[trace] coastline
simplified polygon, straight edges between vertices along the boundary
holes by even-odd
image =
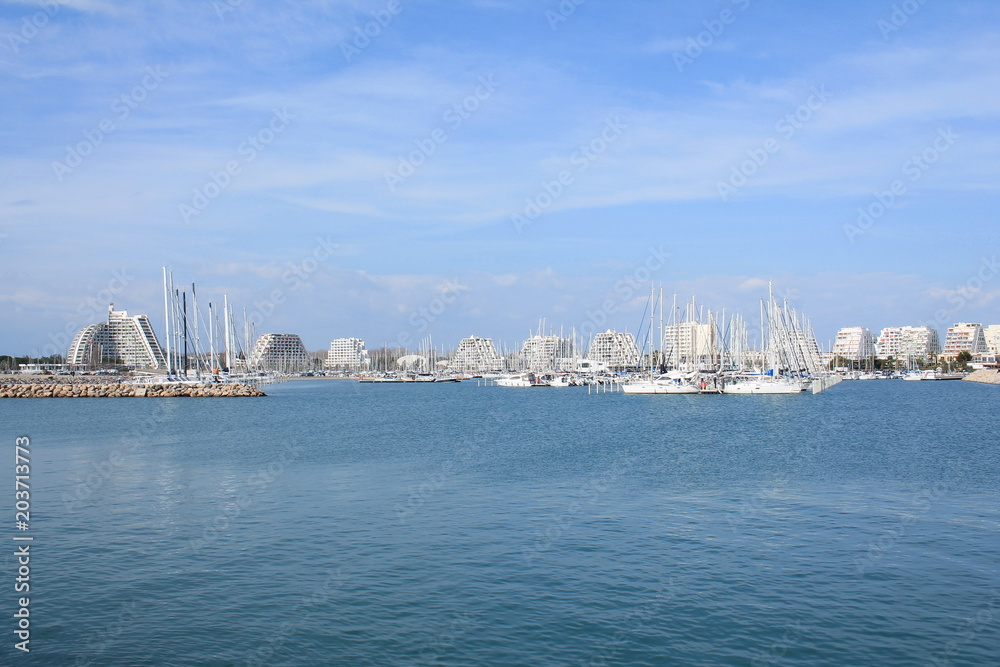
[[[212,385],[170,384],[137,385],[111,382],[107,383],[61,383],[57,382],[39,383],[19,382],[21,383],[0,383],[0,398],[91,398],[166,397],[254,397],[267,396],[260,388],[236,383]]]
[[[996,369],[982,369],[971,373],[963,379],[963,381],[974,382],[985,384],[1000,385],[1000,370]]]

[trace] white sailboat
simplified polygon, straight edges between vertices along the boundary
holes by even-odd
[[[728,379],[722,389],[723,394],[796,394],[804,392],[809,389],[810,381],[800,375],[804,371],[808,372],[809,363],[804,360],[801,348],[797,341],[798,336],[791,336],[792,327],[789,323],[789,314],[786,307],[778,306],[774,299],[772,290],[769,284],[769,296],[766,317],[762,303],[761,316],[762,320],[761,335],[761,367],[758,373],[750,375],[738,375]],[[788,375],[782,375],[783,370],[788,372]]]
[[[649,356],[650,366],[644,377],[639,377],[621,385],[622,392],[626,394],[697,394],[701,392],[694,382],[695,372],[689,370],[685,372],[678,369],[657,375],[655,371],[657,356],[662,363],[666,363],[663,352],[664,345],[663,310],[663,296],[661,287],[659,296],[660,308],[660,322],[659,343],[654,346],[652,339],[653,322],[655,317],[656,301],[653,289],[651,289],[650,298],[649,338],[651,342]],[[674,345],[671,349],[671,358],[678,346]],[[676,311],[676,296],[674,310]]]

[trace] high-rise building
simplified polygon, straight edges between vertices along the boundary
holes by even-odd
[[[588,353],[588,358],[592,361],[602,365],[606,368],[615,371],[619,371],[637,367],[641,361],[635,338],[633,334],[625,332],[618,332],[612,329],[605,332],[597,333],[593,338]]]
[[[325,366],[330,370],[353,371],[359,371],[367,369],[370,364],[369,354],[365,347],[365,342],[359,338],[339,338],[332,341],[326,357]]]
[[[882,359],[927,359],[938,354],[941,350],[938,331],[928,326],[904,326],[883,328],[876,344],[877,355]]]
[[[963,351],[974,355],[986,352],[986,345],[981,324],[959,322],[948,328],[946,335],[945,344],[941,356],[947,358],[953,358]]]
[[[525,370],[536,372],[559,369],[562,365],[559,360],[575,357],[575,347],[572,340],[554,335],[536,335],[524,341],[521,353],[521,358]]]
[[[109,305],[107,322],[89,325],[78,332],[71,343],[67,357],[67,364],[74,366],[83,366],[101,363],[121,364],[130,368],[164,368],[166,365],[163,353],[146,315],[129,316],[126,310],[114,311],[113,303]]]
[[[717,353],[715,328],[712,324],[695,321],[689,321],[665,326],[663,330],[662,350],[666,365],[676,368],[686,367],[695,368],[711,366]]]
[[[841,357],[853,361],[860,361],[872,357],[875,351],[874,338],[869,329],[862,327],[846,327],[838,331],[833,350],[834,357]]]
[[[493,371],[499,371],[504,369],[504,361],[495,348],[492,339],[471,336],[462,340],[448,366],[450,370],[469,373],[483,373]]]
[[[249,360],[252,367],[262,370],[268,371],[291,372],[303,370],[309,366],[310,358],[299,336],[295,334],[268,333],[260,336],[257,340],[250,354]]]
[[[1000,324],[986,326],[983,331],[985,344],[988,352],[995,354],[1000,354]]]
[[[769,356],[784,368],[794,370],[804,370],[810,373],[816,373],[822,370],[824,366],[819,346],[811,329],[805,330],[798,328],[787,328],[775,333],[769,342]]]

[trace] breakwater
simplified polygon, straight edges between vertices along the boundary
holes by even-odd
[[[253,386],[233,383],[208,385],[182,384],[158,384],[142,385],[119,383],[65,383],[47,382],[35,383],[20,382],[16,383],[0,383],[0,398],[85,398],[108,397],[257,397],[266,395],[263,391]]]
[[[1000,385],[1000,370],[994,369],[983,369],[972,372],[962,379],[965,381],[975,382],[989,384]]]

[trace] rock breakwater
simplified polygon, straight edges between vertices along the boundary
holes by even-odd
[[[118,383],[87,384],[81,383],[22,383],[10,384],[0,383],[0,398],[50,398],[131,397],[256,397],[267,395],[257,387],[237,383],[206,385],[180,384],[161,384],[141,385]]]
[[[965,381],[982,383],[1000,385],[1000,370],[994,369],[985,369],[974,371],[962,379]]]

